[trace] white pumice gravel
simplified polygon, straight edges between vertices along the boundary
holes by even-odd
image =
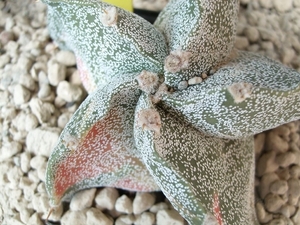
[[[70,203],[70,209],[74,211],[78,211],[91,207],[95,196],[96,190],[96,188],[90,188],[92,189],[87,189],[79,192],[74,195]]]
[[[132,201],[127,195],[123,195],[119,197],[116,201],[115,205],[115,209],[119,212],[123,213],[130,214],[133,212],[133,208]]]
[[[151,208],[155,202],[155,195],[154,195],[150,193],[136,193],[136,195],[133,201],[133,212],[135,215],[140,214],[145,211]]]
[[[50,209],[44,182],[46,163],[61,131],[80,104],[86,94],[82,86],[76,66],[76,60],[72,52],[59,50],[51,41],[46,26],[46,8],[44,4],[30,0],[8,0],[0,2],[0,147],[0,225],[43,225]],[[300,159],[299,122],[293,122],[255,136],[256,172],[256,185],[257,193],[255,206],[260,223],[271,225],[300,225]],[[161,198],[161,193],[138,193],[126,192],[112,188],[93,189],[81,191],[72,198],[71,202],[58,206],[48,219],[63,225],[108,225],[117,224],[152,225],[187,224],[170,205],[167,200]],[[300,71],[300,0],[242,0],[238,27],[237,48],[255,52],[268,56]],[[161,10],[168,0],[133,0],[134,7],[157,11]],[[186,81],[178,86],[180,90],[199,81]],[[207,77],[202,75],[203,80]]]
[[[178,212],[173,209],[167,209],[169,210],[164,209],[163,210],[159,210],[157,213],[156,219],[157,225],[164,225],[168,224],[177,225],[182,225],[184,224],[184,220],[182,218],[178,213]]]
[[[119,196],[119,194],[117,190],[115,188],[105,187],[97,192],[95,199],[96,207],[102,209],[113,210],[115,205],[115,203]]]

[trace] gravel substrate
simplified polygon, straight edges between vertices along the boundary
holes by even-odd
[[[31,0],[9,0],[0,2],[0,143],[0,223],[4,225],[36,225],[45,224],[45,219],[50,209],[44,183],[44,175],[48,157],[61,131],[86,95],[79,78],[75,59],[72,53],[60,50],[51,42],[46,26],[45,7],[42,3]],[[256,207],[258,218],[261,224],[278,225],[300,225],[300,133],[299,120],[257,135],[255,139],[257,164],[256,169]],[[65,203],[50,215],[51,224],[74,225],[95,224],[108,225],[112,224],[121,225],[129,224],[142,225],[154,224],[161,225],[171,224],[176,225],[186,224],[161,193],[135,193],[109,188],[100,188],[81,191],[74,196],[70,203]],[[241,7],[236,48],[260,53],[266,55],[300,71],[300,0],[241,0]],[[134,0],[135,7],[158,11],[166,4],[167,0]]]

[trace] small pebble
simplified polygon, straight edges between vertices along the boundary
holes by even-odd
[[[117,199],[115,205],[115,209],[120,212],[122,213],[131,214],[133,212],[133,208],[131,199],[127,198],[129,197],[125,195],[123,195]]]
[[[26,138],[26,144],[28,152],[34,153],[36,155],[40,155],[44,156],[49,157],[53,149],[57,142],[59,135],[61,131],[59,128],[41,127],[39,127],[29,132]]]
[[[300,195],[300,180],[298,179],[296,179],[292,178],[288,180],[289,195],[293,197],[298,198]]]
[[[73,85],[66,81],[60,81],[57,88],[57,93],[58,97],[59,97],[67,102],[74,102],[80,100],[83,94],[83,93],[82,89],[78,86],[77,85]]]
[[[140,215],[135,216],[137,217],[135,223],[134,221],[134,225],[151,225],[155,224],[155,214],[150,212],[144,212]]]
[[[95,201],[97,208],[106,209],[110,210],[114,209],[115,204],[117,199],[119,196],[119,195],[118,191],[114,188],[106,187],[97,192],[95,199]]]
[[[76,211],[68,210],[62,217],[60,223],[61,221],[61,225],[85,225],[87,221],[86,215],[84,211]]]
[[[26,121],[25,124],[25,130],[28,132],[36,128],[38,125],[39,124],[37,119],[36,116],[31,113],[30,113],[26,115],[25,120]]]
[[[4,161],[10,158],[20,152],[21,152],[22,148],[22,145],[18,142],[12,141],[14,142],[9,142],[3,143],[2,148],[0,150],[0,162]]]
[[[32,159],[31,157],[30,164],[31,168],[35,169],[39,169],[45,162],[46,164],[47,159],[44,156],[38,155],[36,157],[35,155]]]
[[[300,208],[299,206],[296,212],[292,217],[292,219],[291,217],[292,221],[296,224],[294,225],[299,225],[300,223]]]
[[[285,217],[290,218],[290,216],[294,214],[296,210],[296,207],[291,205],[285,204],[287,205],[283,205],[280,210],[280,213],[285,216]]]
[[[122,215],[118,217],[115,222],[115,225],[119,224],[120,225],[129,225],[133,224],[136,220],[135,216],[133,215]]]
[[[248,45],[249,47],[249,42],[247,38],[246,37],[242,37],[238,36],[236,38],[235,47],[240,50],[244,50],[247,49]]]
[[[276,156],[276,160],[275,160],[278,164],[279,166],[283,167],[287,167],[294,163],[295,161],[295,154],[293,152],[289,151],[284,153],[283,153]]]
[[[290,169],[289,171],[292,178],[297,179],[299,179],[300,177],[300,166],[298,165],[293,165]]]
[[[20,159],[20,167],[23,172],[26,173],[28,172],[30,168],[31,154],[28,152],[23,152],[22,154],[21,152]]]
[[[268,9],[272,8],[273,6],[273,0],[259,0],[260,5],[265,8]]]
[[[284,220],[280,218],[277,218],[272,220],[267,224],[270,225],[286,225],[285,221]]]
[[[30,91],[22,86],[23,85],[17,84],[14,88],[14,94],[13,96],[14,102],[16,105],[20,105],[25,103],[28,102],[31,96],[31,95]]]
[[[202,73],[201,75],[202,79],[206,79],[208,77],[207,73]],[[209,72],[213,74],[215,72],[213,68],[212,70]]]
[[[296,56],[296,53],[294,49],[290,48],[284,48],[282,51],[282,62],[287,65],[288,64],[290,64]]]
[[[15,37],[13,32],[6,30],[5,30],[1,32],[0,35],[0,42],[2,45],[6,45],[9,41],[13,41]]]
[[[149,210],[149,211],[153,213],[157,213],[159,210],[168,209],[169,209],[169,208],[168,204],[164,202],[159,202],[161,203],[158,203],[152,206]]]
[[[279,12],[286,12],[292,9],[293,0],[287,0],[283,1],[279,0],[273,0],[273,2],[275,9]]]
[[[267,173],[269,174],[265,174],[261,179],[259,189],[259,194],[262,199],[264,199],[266,195],[270,192],[270,185],[275,181],[279,180],[279,178],[277,174],[275,173]]]
[[[79,86],[83,84],[82,83],[80,76],[80,72],[77,70],[75,70],[72,74],[69,79],[69,81],[71,84]]]
[[[74,211],[78,211],[91,207],[95,196],[96,190],[96,188],[90,188],[92,189],[83,190],[79,192],[78,192],[73,196],[71,201],[70,204],[70,209]]]
[[[286,141],[278,135],[275,131],[272,131],[268,133],[266,139],[266,146],[265,146],[267,151],[272,151],[280,153],[284,153],[285,152],[289,149],[289,145],[287,141]]]
[[[264,153],[259,159],[257,163],[256,171],[257,169],[256,175],[259,177],[265,174],[273,172],[277,170],[279,166],[276,162],[276,153],[273,151],[269,151],[271,152]]]
[[[70,52],[71,51],[67,51],[61,50],[63,51],[59,51],[56,55],[55,58],[57,62],[63,65],[68,66],[75,66],[76,62],[76,59],[74,53]]]
[[[133,213],[136,214],[140,214],[145,211],[152,207],[155,202],[155,196],[153,194],[149,193],[141,193],[137,192],[135,197],[133,201]]]
[[[35,213],[29,218],[28,223],[27,225],[44,225],[41,219],[40,218],[39,214],[37,213]]]
[[[48,67],[48,79],[50,84],[54,86],[57,86],[60,82],[65,80],[66,76],[66,68],[65,66],[60,64],[53,60],[50,60],[47,65]]]
[[[101,210],[96,208],[89,208],[86,213],[87,220],[86,225],[113,225],[113,221],[106,216],[107,215],[103,214]]]
[[[276,180],[278,181],[274,181],[270,186],[270,191],[274,194],[282,195],[283,194],[287,192],[288,190],[288,185],[287,181],[283,180]]]
[[[259,32],[256,27],[252,26],[249,26],[245,28],[244,32],[247,37],[249,41],[253,43],[253,42],[257,42],[259,40],[260,36]]]
[[[69,113],[64,113],[60,115],[57,122],[58,126],[58,127],[63,128],[64,128],[69,121],[72,115]]]
[[[29,72],[29,70],[30,70],[33,63],[33,61],[25,55],[20,55],[19,59],[18,57],[17,66],[16,64],[17,67],[20,71]]]
[[[64,106],[67,102],[61,98],[57,96],[56,95],[54,102],[55,107],[60,108]]]
[[[0,56],[0,68],[2,68],[7,64],[10,62],[10,56],[6,54],[4,54]]]
[[[265,198],[265,200],[264,198],[266,210],[268,210],[270,212],[276,212],[283,206],[284,202],[284,200],[278,195],[274,195],[276,194],[269,193]]]
[[[163,209],[163,210],[158,211],[156,216],[157,224],[158,225],[164,225],[168,224],[177,225],[182,225],[184,224],[184,220],[183,219],[179,214],[178,212],[172,209],[170,210]]]
[[[22,208],[20,212],[20,218],[21,222],[25,223],[23,224],[28,224],[29,219],[31,215],[30,211],[28,211],[30,210],[26,208]]]
[[[279,177],[279,178],[283,180],[287,180],[290,179],[291,175],[290,177],[289,168],[290,167],[286,167],[284,168],[280,167],[276,172],[276,173]]]
[[[266,223],[270,221],[273,217],[272,218],[272,214],[267,213],[262,203],[261,202],[257,202],[259,203],[256,203],[256,211],[257,217],[260,223]]]
[[[51,93],[51,89],[49,85],[45,83],[41,84],[41,86],[38,92],[38,98],[42,99],[42,100],[48,97]]]
[[[188,85],[192,85],[201,83],[203,80],[201,77],[194,77],[188,80]]]
[[[30,108],[32,112],[36,117],[41,124],[50,120],[52,114],[54,113],[55,109],[53,105],[49,103],[41,101],[40,99],[36,98],[32,98],[29,103]]]
[[[188,86],[188,82],[186,81],[181,81],[180,83],[179,81],[178,88],[177,86],[178,90],[183,90],[187,88]]]

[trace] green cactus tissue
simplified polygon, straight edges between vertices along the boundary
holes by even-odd
[[[255,213],[254,202],[254,171],[255,165],[253,139],[255,134],[300,118],[300,74],[294,70],[259,55],[235,50],[234,45],[239,4],[238,0],[172,0],[161,13],[153,25],[138,16],[127,11],[98,0],[43,0],[48,6],[48,25],[51,36],[60,48],[72,50],[75,54],[82,81],[89,94],[64,129],[54,150],[49,158],[46,175],[46,187],[53,206],[71,197],[75,192],[86,188],[106,186],[145,192],[161,190],[177,210],[190,224],[235,225],[258,224]]]

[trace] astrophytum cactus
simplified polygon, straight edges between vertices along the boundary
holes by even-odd
[[[129,12],[98,0],[43,0],[48,6],[48,19],[50,34],[59,47],[73,51],[77,58],[77,64],[81,74],[82,82],[90,94],[75,113],[63,131],[57,145],[49,159],[46,176],[46,187],[53,206],[69,198],[77,191],[85,188],[107,186],[142,192],[161,190],[179,212],[190,224],[237,225],[257,224],[254,206],[254,159],[253,138],[254,134],[300,118],[300,74],[295,71],[269,59],[252,53],[238,51],[233,48],[234,43],[239,2],[235,0],[172,0],[160,14],[154,25]]]

